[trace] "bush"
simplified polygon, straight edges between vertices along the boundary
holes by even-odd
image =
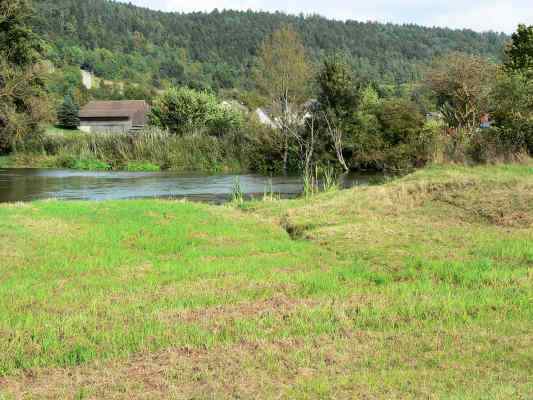
[[[257,121],[255,117],[251,116],[246,122],[244,130],[245,134],[240,137],[240,147],[245,154],[242,158],[246,158],[248,168],[253,171],[259,172],[263,174],[277,174],[283,172],[283,156],[280,143],[282,141],[282,137],[279,131],[272,128]]]
[[[361,111],[357,114],[358,120],[356,128],[358,135],[354,138],[357,142],[354,148],[354,156],[352,164],[385,170],[403,170],[423,166],[432,159],[435,147],[435,140],[438,129],[425,121],[424,117],[414,103],[404,99],[395,98],[384,101],[369,111]]]
[[[482,129],[473,136],[469,144],[467,151],[469,158],[474,162],[479,163],[502,162],[514,162],[521,159],[527,153],[529,145],[528,138],[533,137],[533,124],[524,126],[502,127],[495,126],[489,129]]]
[[[221,136],[232,130],[238,130],[242,124],[242,115],[237,111],[233,110],[230,106],[220,103],[216,96],[210,93],[182,87],[183,88],[171,88],[155,100],[149,117],[151,124],[179,135],[192,134],[196,132],[206,132],[211,135]]]
[[[533,80],[528,78],[528,76],[520,73],[500,74],[492,94],[492,115],[494,119],[494,124],[497,129],[497,139],[500,145],[504,147],[507,153],[511,153],[526,152],[533,156]]]

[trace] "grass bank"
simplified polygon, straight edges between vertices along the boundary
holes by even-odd
[[[423,398],[486,399],[530,398],[533,394],[533,307],[533,166],[516,166],[431,168],[383,185],[324,194],[309,199],[248,203],[238,208],[165,201],[62,202],[52,201],[0,206],[0,392],[6,397],[68,398]]]

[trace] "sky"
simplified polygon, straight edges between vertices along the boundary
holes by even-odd
[[[426,26],[437,26],[455,28],[466,28],[478,31],[493,31],[510,33],[514,31],[519,23],[533,25],[533,0],[331,0],[327,1],[321,0],[120,0],[157,10],[186,12],[197,11],[210,11],[216,8],[220,10],[225,9],[275,11],[281,11],[293,14],[316,14],[339,20],[377,21],[382,22],[405,23],[414,23]]]

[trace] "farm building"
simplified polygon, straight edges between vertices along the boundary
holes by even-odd
[[[145,101],[141,100],[128,100],[126,101],[91,101],[80,110],[80,130],[90,133],[125,133],[137,131],[146,124],[149,107]]]

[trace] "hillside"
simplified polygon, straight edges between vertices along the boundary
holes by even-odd
[[[349,21],[334,21],[318,16],[292,16],[279,13],[224,11],[185,14],[160,12],[105,0],[33,0],[37,16],[34,20],[34,29],[51,43],[48,56],[56,65],[69,64],[83,65],[105,79],[126,79],[130,81],[151,82],[155,87],[165,80],[193,86],[220,88],[245,87],[249,84],[247,72],[252,64],[258,47],[263,38],[283,24],[291,24],[299,31],[310,54],[315,60],[325,53],[338,49],[347,53],[359,75],[368,79],[391,82],[406,82],[418,77],[420,66],[436,55],[455,50],[478,54],[498,59],[507,36],[495,33],[476,33],[472,31],[422,27],[414,25],[399,25]]]

